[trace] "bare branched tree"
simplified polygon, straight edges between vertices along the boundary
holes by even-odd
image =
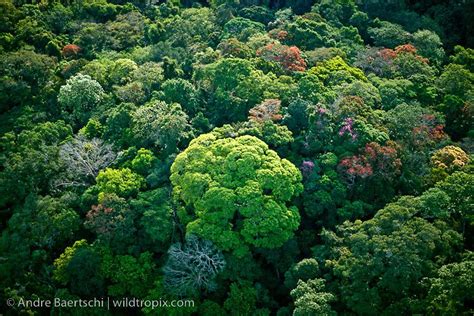
[[[67,168],[67,176],[56,183],[56,186],[77,186],[90,184],[100,171],[108,166],[116,159],[117,155],[110,144],[105,143],[100,139],[97,138],[89,139],[81,135],[77,135],[71,140],[60,147],[60,158]]]
[[[169,258],[163,270],[165,277],[165,285],[169,291],[174,294],[183,296],[195,294],[199,290],[211,291],[215,290],[216,286],[215,277],[225,268],[225,260],[221,252],[215,247],[211,241],[199,239],[198,237],[192,235],[186,238],[186,244],[178,243],[171,246],[168,251]]]

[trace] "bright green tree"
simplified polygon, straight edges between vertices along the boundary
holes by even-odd
[[[135,173],[128,168],[117,169],[107,168],[104,170],[100,171],[96,179],[97,184],[96,185],[99,192],[103,194],[112,193],[125,198],[136,195],[144,183],[143,178],[139,175]]]
[[[191,217],[186,221],[188,233],[194,233],[213,242],[222,250],[233,251],[240,256],[247,252],[250,245],[266,248],[279,247],[292,236],[299,223],[299,213],[295,207],[287,205],[291,199],[302,191],[301,174],[288,160],[282,159],[263,142],[252,136],[242,136],[234,138],[220,138],[215,132],[200,136],[191,142],[190,146],[177,157],[171,168],[171,179],[175,196],[187,206]]]

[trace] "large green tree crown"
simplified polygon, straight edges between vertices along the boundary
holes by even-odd
[[[175,196],[194,211],[194,219],[187,224],[187,233],[193,232],[216,243],[223,250],[247,251],[247,243],[259,247],[272,248],[280,246],[291,237],[299,224],[300,217],[297,208],[287,206],[288,202],[302,191],[301,172],[289,161],[281,158],[263,142],[255,137],[246,135],[234,138],[222,138],[215,132],[202,135],[191,142],[188,148],[177,157],[171,168],[171,179]]]

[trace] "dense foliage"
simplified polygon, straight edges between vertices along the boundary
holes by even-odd
[[[0,314],[109,315],[130,313],[122,308],[49,309],[7,304],[7,299],[85,299],[105,297],[156,300],[193,299],[194,307],[160,309],[138,308],[135,313],[156,315],[472,315],[474,311],[474,160],[474,5],[473,1],[264,0],[84,0],[31,1],[0,0]]]

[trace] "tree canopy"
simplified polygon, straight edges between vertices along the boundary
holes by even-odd
[[[473,291],[474,199],[474,5],[472,0],[421,1],[325,0],[76,0],[46,1],[0,0],[0,314],[11,315],[239,315],[474,315]],[[96,299],[109,301],[113,307],[37,307],[37,302],[60,300],[86,302]],[[135,307],[115,307],[115,303],[137,303]]]
[[[189,220],[183,218],[187,222],[187,231],[212,241],[222,250],[234,251],[237,256],[243,256],[250,245],[266,248],[274,248],[280,246],[291,237],[299,225],[300,216],[296,207],[286,205],[302,191],[301,175],[298,169],[286,159],[282,159],[263,142],[253,136],[241,136],[234,138],[219,137],[218,133],[202,134],[190,143],[189,147],[177,156],[171,168],[171,181],[174,193],[188,207],[192,208]]]

